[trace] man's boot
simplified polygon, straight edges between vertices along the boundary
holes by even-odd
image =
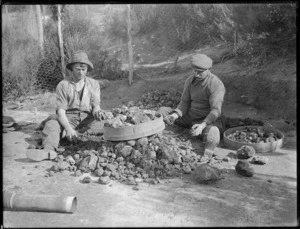
[[[219,144],[220,140],[220,132],[217,126],[208,125],[204,130],[203,133],[203,140],[205,144],[203,157],[204,156],[210,158],[211,158],[217,145]]]

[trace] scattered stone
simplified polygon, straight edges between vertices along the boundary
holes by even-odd
[[[135,178],[135,182],[138,183],[142,183],[143,181],[143,179],[141,178]]]
[[[136,141],[134,140],[129,140],[131,141],[127,141],[127,144],[133,147],[134,145],[135,147]]]
[[[104,171],[102,168],[99,168],[95,170],[95,174],[96,176],[101,177],[103,175]]]
[[[75,175],[77,177],[81,176],[82,174],[81,170],[76,170]]]
[[[254,156],[250,161],[250,163],[257,164],[263,164],[261,165],[268,163],[268,158],[264,156]]]
[[[272,183],[272,180],[268,179],[267,181],[270,183]]]
[[[29,144],[28,149],[36,149],[36,146],[32,144]]]
[[[195,178],[198,183],[208,183],[215,182],[220,179],[220,177],[221,173],[219,169],[211,166],[207,164],[203,164],[199,166],[195,169]]]
[[[62,155],[58,155],[56,159],[58,160],[56,161],[63,161],[64,160],[64,156]]]
[[[53,171],[58,172],[59,170],[59,168],[57,164],[56,164],[52,166],[51,169]]]
[[[58,170],[58,171],[62,171],[67,169],[71,166],[70,165],[68,162],[61,160],[60,160],[57,162]]]
[[[125,158],[131,155],[131,153],[133,149],[131,146],[127,145],[123,147],[120,151],[121,155]]]
[[[90,183],[92,181],[90,176],[87,176],[83,178],[82,183]]]
[[[256,153],[254,148],[251,146],[245,145],[243,146],[237,150],[237,158],[240,159],[247,159],[253,157],[255,154]]]
[[[186,167],[185,165],[183,169],[186,174],[190,174],[191,172],[192,171],[190,166],[188,165],[186,165]]]
[[[65,161],[68,162],[69,162],[70,165],[75,165],[75,161],[73,157],[70,155],[66,157]]]
[[[98,179],[98,183],[102,184],[106,184],[105,185],[110,183],[110,178],[107,176],[103,176]]]
[[[90,155],[85,157],[81,162],[79,166],[79,169],[83,172],[87,172],[94,171],[96,169],[98,158],[96,155],[92,154]]]
[[[222,158],[223,161],[228,162],[230,161],[230,158],[226,156],[227,157]]]
[[[239,160],[235,167],[235,169],[240,175],[248,177],[252,177],[254,174],[254,170],[250,165],[248,161],[240,160]]]
[[[131,189],[138,191],[140,189],[136,186],[135,186]]]

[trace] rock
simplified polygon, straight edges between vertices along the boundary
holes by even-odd
[[[75,162],[74,158],[70,155],[66,157],[65,161],[68,162],[69,162],[70,165],[74,165],[75,163]]]
[[[74,159],[76,163],[78,160],[80,160],[80,155],[78,154],[74,154]]]
[[[116,159],[118,161],[116,162],[120,162],[124,161],[124,158],[121,156]]]
[[[131,155],[131,154],[133,150],[133,148],[131,146],[127,145],[125,145],[120,151],[121,155],[125,158]]]
[[[189,165],[187,165],[183,167],[183,171],[187,174],[190,174],[192,170],[191,169]]]
[[[206,164],[203,164],[201,165],[195,169],[195,178],[198,183],[208,183],[215,182],[220,179],[220,177],[221,173],[219,169]]]
[[[134,140],[129,140],[131,141],[127,141],[127,144],[133,147],[134,145],[135,147],[136,141]]]
[[[90,171],[94,171],[96,168],[98,160],[98,157],[93,153],[91,153],[90,156],[89,164],[88,164]]]
[[[237,158],[240,159],[246,159],[250,158],[255,155],[255,149],[251,146],[245,145],[243,146],[237,150]]]
[[[264,164],[268,163],[268,158],[264,156],[254,156],[250,161],[251,163],[256,164]]]
[[[71,165],[67,162],[65,161],[61,161],[61,160],[57,162],[58,170],[60,171],[68,169],[70,166]]]
[[[95,154],[90,154],[90,155],[84,158],[81,162],[79,166],[79,169],[84,172],[88,172],[93,171],[96,169],[98,158]]]
[[[89,176],[87,176],[83,178],[82,183],[90,183],[91,181],[91,177]]]
[[[154,171],[149,171],[149,178],[155,178],[156,177]]]
[[[75,175],[77,177],[81,176],[82,174],[81,170],[76,170]]]
[[[230,157],[225,156],[227,157],[222,158],[223,161],[228,162],[230,161]]]
[[[105,170],[104,169],[103,176],[107,176],[110,177],[112,172],[107,170]]]
[[[36,146],[32,144],[31,143],[28,147],[28,149],[36,149]]]
[[[162,159],[163,158],[169,161],[169,162],[173,162],[173,161],[178,159],[178,156],[176,151],[174,150],[170,150],[165,148],[163,151],[162,155]]]
[[[142,173],[142,178],[144,179],[146,179],[150,176],[146,173]]]
[[[147,147],[148,143],[148,138],[144,137],[145,138],[141,138],[136,141],[136,145],[139,146],[139,145],[143,147],[143,148]]]
[[[250,165],[248,161],[240,160],[239,160],[235,167],[235,171],[236,170],[238,174],[243,175],[241,176],[252,177],[254,174],[254,170]]]
[[[148,151],[147,154],[147,158],[149,159],[156,160],[156,152],[154,151]]]
[[[80,163],[79,168],[78,166],[79,170],[81,170],[83,172],[89,172],[90,170],[89,168],[89,164],[90,156],[88,156],[84,158]]]
[[[133,177],[134,176],[129,176],[127,179],[126,183],[129,185],[136,185],[137,183]]]
[[[100,156],[98,159],[98,163],[104,163],[108,160],[104,157]]]
[[[64,157],[63,155],[58,155],[56,159],[58,161],[63,161]]]
[[[141,178],[135,178],[136,183],[142,183],[143,181],[143,179]]]
[[[116,171],[117,167],[112,164],[108,164],[106,167],[107,170],[112,172]]]
[[[102,176],[104,177],[100,177],[98,180],[98,183],[102,184],[106,184],[105,185],[110,183],[110,178],[107,176]]]
[[[102,168],[99,168],[94,171],[94,172],[96,176],[101,177],[103,175],[104,171]]]

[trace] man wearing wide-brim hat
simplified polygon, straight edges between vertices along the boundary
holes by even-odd
[[[93,65],[84,51],[78,51],[73,54],[71,61],[65,66],[71,72],[71,76],[64,79],[56,86],[56,116],[49,117],[45,122],[45,125],[43,131],[44,136],[41,149],[26,150],[27,157],[38,162],[45,159],[54,159],[58,153],[54,151],[58,149],[60,139],[65,137],[70,141],[76,141],[78,137],[77,130],[83,126],[86,126],[85,130],[92,128],[96,125],[99,130],[103,126],[103,122],[96,122],[105,119],[105,112],[102,111],[100,107],[100,87],[99,82],[87,76],[88,72],[93,70]]]
[[[193,74],[186,79],[183,91],[179,105],[174,110],[169,107],[161,107],[158,112],[160,112],[164,117],[165,122],[170,125],[174,123],[185,128],[191,128],[191,134],[194,136],[201,136],[205,143],[204,158],[210,158],[214,152],[215,148],[219,143],[220,139],[220,133],[218,128],[215,124],[217,119],[221,116],[222,108],[225,92],[225,88],[221,80],[216,76],[210,72],[212,65],[212,60],[207,55],[201,54],[192,55],[191,64],[193,68]]]

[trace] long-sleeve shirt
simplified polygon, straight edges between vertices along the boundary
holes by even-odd
[[[59,83],[56,88],[56,106],[57,104],[56,112],[60,109],[69,110],[75,110],[92,113],[92,109],[98,105],[100,106],[100,87],[99,82],[91,78],[87,77],[85,79],[85,85],[82,92],[82,97],[76,90],[76,86],[74,82],[70,79],[66,78]]]
[[[207,79],[200,79],[193,75],[188,78],[185,82],[183,91],[180,102],[175,111],[177,111],[180,117],[187,114],[191,117],[192,121],[204,121],[208,124],[215,122],[217,118],[221,115],[223,102],[225,93],[225,88],[222,82],[218,77],[211,73],[206,77],[210,77]],[[207,82],[203,84],[203,83],[206,80]]]

